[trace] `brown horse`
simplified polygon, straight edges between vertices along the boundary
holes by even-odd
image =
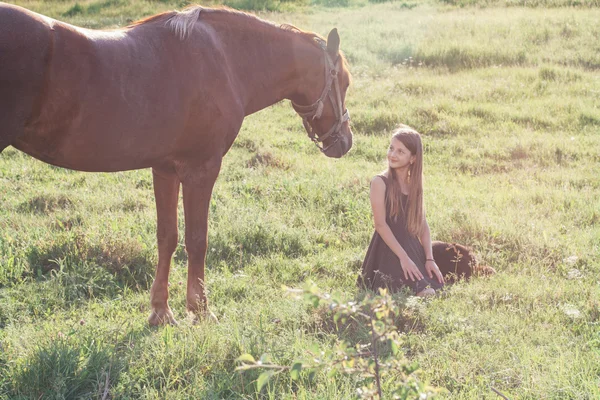
[[[19,7],[0,3],[0,151],[10,145],[44,162],[81,171],[106,172],[152,167],[157,213],[158,263],[152,288],[150,324],[176,323],[168,303],[168,278],[171,260],[177,244],[177,207],[180,185],[182,186],[185,221],[185,243],[188,256],[187,310],[197,316],[207,311],[207,302],[204,291],[204,268],[207,243],[207,222],[210,196],[224,156],[234,141],[246,116],[288,98],[302,118],[310,137],[328,157],[341,157],[352,147],[352,136],[344,101],[350,78],[344,59],[340,56],[338,30],[332,29],[327,40],[289,25],[278,26],[251,15],[231,10],[193,7],[181,12],[168,12],[143,20],[123,29],[100,31],[84,29],[54,20]]]
[[[473,251],[469,248],[461,244],[433,241],[432,244],[433,257],[440,270],[447,284],[451,284],[461,279],[469,280],[471,276],[491,276],[497,272],[492,267],[486,266],[479,263]]]

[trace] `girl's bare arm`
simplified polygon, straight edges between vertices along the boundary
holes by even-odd
[[[423,229],[421,234],[419,238],[424,249],[426,257],[426,261],[425,266],[427,273],[429,274],[429,278],[433,278],[433,275],[435,275],[439,283],[444,283],[443,277],[438,267],[433,258],[432,243],[430,229],[426,220],[424,216],[423,221]]]
[[[423,229],[421,234],[419,238],[424,249],[426,257],[426,259],[433,259],[432,242],[431,238],[430,229],[426,220],[424,216],[423,221]]]

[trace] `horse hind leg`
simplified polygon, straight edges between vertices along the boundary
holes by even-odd
[[[157,234],[159,258],[156,270],[155,279],[151,288],[150,294],[152,311],[148,321],[151,326],[167,324],[176,325],[177,323],[168,304],[168,284],[171,260],[178,244],[177,210],[180,182],[174,170],[162,170],[153,168],[153,180],[157,213]]]
[[[53,42],[51,30],[46,23],[40,23],[40,19],[28,12],[24,12],[21,8],[9,5],[0,5],[0,52],[2,61],[0,67],[0,152],[10,145],[14,145],[16,140],[23,135],[25,128],[36,116],[43,106],[43,90],[46,85],[48,67],[52,54]]]
[[[7,102],[0,99],[0,153],[6,148],[14,143],[17,138],[24,132],[25,120],[25,113],[21,111],[13,104],[2,104]]]
[[[10,145],[10,141],[7,140],[5,141],[0,138],[0,153]]]

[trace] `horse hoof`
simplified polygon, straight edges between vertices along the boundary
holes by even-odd
[[[175,319],[171,310],[167,308],[167,310],[160,311],[154,310],[148,318],[148,322],[150,326],[160,326],[168,324],[174,326],[178,325],[178,323]]]
[[[205,310],[198,311],[194,311],[188,310],[188,314],[192,320],[193,325],[194,324],[198,324],[203,320],[209,321],[215,323],[219,323],[218,319],[214,313],[208,309],[203,309]]]

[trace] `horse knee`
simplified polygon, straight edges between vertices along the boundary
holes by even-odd
[[[162,233],[164,234],[158,233],[158,244],[159,250],[169,254],[173,254],[177,248],[178,242],[178,232]]]
[[[188,257],[189,261],[193,263],[196,262],[203,262],[206,254],[207,247],[207,243],[206,239],[194,240],[186,240],[186,250]]]

